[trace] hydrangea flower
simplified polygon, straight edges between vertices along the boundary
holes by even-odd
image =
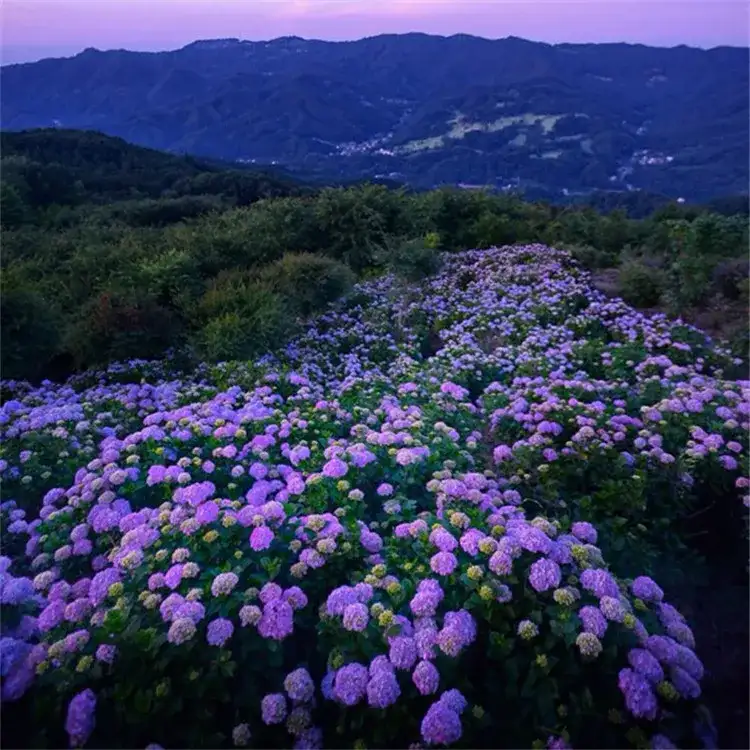
[[[267,694],[262,700],[261,704],[262,720],[266,725],[270,725],[282,723],[285,719],[287,714],[287,707],[286,700],[283,694]]]
[[[461,738],[462,732],[461,720],[457,712],[441,701],[437,701],[430,706],[421,723],[421,734],[423,741],[429,745],[449,745],[455,743]]]
[[[308,701],[313,697],[315,688],[313,681],[308,671],[303,668],[299,668],[288,674],[284,681],[284,687],[290,699],[295,701],[302,702]]]
[[[92,690],[86,689],[76,694],[69,703],[65,725],[65,729],[68,734],[71,747],[75,748],[84,746],[94,729],[95,723],[96,697]]]
[[[217,618],[209,623],[207,631],[207,641],[209,645],[222,647],[231,637],[234,631],[234,627],[231,621],[225,618]]]
[[[361,664],[355,663],[351,663],[346,665],[337,671],[334,680],[333,693],[337,700],[348,706],[356,705],[365,696],[369,677],[367,668]]]

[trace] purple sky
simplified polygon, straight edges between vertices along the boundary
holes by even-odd
[[[725,45],[747,46],[750,41],[750,3],[746,0],[123,0],[4,0],[2,7],[2,61],[6,63],[33,60],[41,57],[74,55],[85,47],[155,50],[178,48],[198,38],[236,37],[257,40],[287,35],[336,40],[353,39],[377,34],[416,31],[441,34],[468,33],[493,38],[511,35],[549,42],[589,42],[628,41],[661,46],[688,45],[706,47]]]

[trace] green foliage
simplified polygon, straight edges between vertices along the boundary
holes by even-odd
[[[321,191],[314,202],[315,234],[315,248],[337,259],[347,263],[355,272],[360,272],[373,264],[378,249],[390,237],[401,233],[408,218],[404,215],[406,203],[398,193],[394,193],[381,186],[368,185],[344,190],[328,188]]]
[[[620,270],[620,288],[623,299],[636,306],[647,307],[653,307],[659,303],[663,290],[662,278],[659,269],[651,267],[637,261],[628,261]]]
[[[109,362],[140,358],[148,359],[157,357],[170,347],[178,343],[182,327],[176,316],[145,291],[132,290],[115,294],[103,293],[91,299],[72,319],[65,333],[64,347],[80,368],[88,364],[105,364]]]
[[[609,198],[604,205],[617,208],[602,216],[589,206],[558,207],[526,202],[516,195],[447,188],[416,194],[372,184],[309,191],[266,175],[240,171],[142,149],[100,134],[69,131],[37,131],[4,135],[0,211],[3,230],[2,268],[7,292],[2,323],[3,367],[8,376],[34,378],[122,358],[150,356],[187,343],[209,360],[281,344],[290,319],[310,315],[349,290],[354,278],[369,278],[387,270],[410,282],[435,272],[440,253],[518,243],[540,243],[567,248],[584,267],[593,270],[621,267],[622,295],[637,305],[667,304],[673,314],[694,316],[711,307],[712,319],[728,318],[747,328],[741,300],[747,293],[747,222],[744,216],[723,216],[669,203],[648,219],[633,220]]]
[[[305,318],[347,293],[354,283],[356,277],[348,266],[330,258],[310,253],[286,254],[281,259],[263,269],[260,274],[260,279],[283,298],[286,306]]]
[[[408,282],[418,281],[437,272],[440,266],[440,256],[435,247],[440,238],[433,232],[432,236],[407,240],[397,239],[387,243],[385,250],[379,255],[379,259],[387,269],[398,277]]]
[[[59,341],[59,314],[54,303],[32,288],[8,286],[4,277],[0,297],[0,320],[2,320],[2,338],[0,342],[2,377],[8,379],[31,377],[39,377],[44,371],[46,366],[58,351]]]
[[[712,296],[718,292],[733,298],[737,296],[737,285],[740,281],[739,274],[744,266],[741,261],[746,258],[748,243],[748,229],[747,220],[741,216],[727,217],[711,214],[702,214],[692,222],[681,220],[670,223],[668,254],[671,293],[678,311],[704,303]],[[733,268],[729,275],[734,277],[734,283],[726,283],[726,271],[715,274],[720,265],[723,269]],[[733,265],[735,259],[741,259]]]
[[[617,255],[605,252],[595,247],[588,245],[579,245],[567,246],[563,245],[562,247],[568,250],[575,259],[585,267],[594,270],[598,269],[609,268],[616,264],[617,260]]]
[[[197,305],[197,318],[204,322],[192,338],[192,344],[198,356],[209,361],[224,361],[232,359],[247,359],[271,349],[286,338],[292,330],[293,322],[283,299],[267,284],[257,280],[248,272],[235,271],[221,274],[210,286]]]
[[[0,134],[1,165],[4,189],[12,188],[24,205],[24,222],[45,223],[54,220],[63,208],[88,204],[107,205],[107,209],[97,212],[99,221],[122,220],[135,226],[150,224],[161,225],[197,216],[209,210],[248,205],[262,198],[301,194],[306,191],[302,186],[280,176],[241,170],[190,158],[171,155],[129,144],[123,140],[92,131],[75,131],[54,129]],[[88,220],[92,212],[90,206],[78,214],[76,221]],[[110,204],[119,202],[120,206],[113,208]]]
[[[13,229],[22,225],[26,217],[26,205],[22,197],[18,188],[5,182],[0,185],[0,226],[4,229]]]
[[[174,198],[148,199],[135,201],[123,201],[101,209],[97,212],[95,219],[99,222],[122,222],[132,227],[151,226],[164,226],[199,217],[208,213],[222,210],[225,206],[219,197],[212,195],[199,195]]]
[[[712,277],[712,286],[718,290],[723,296],[730,300],[735,300],[747,295],[748,277],[750,273],[750,260],[746,257],[728,259],[717,263],[713,270]]]

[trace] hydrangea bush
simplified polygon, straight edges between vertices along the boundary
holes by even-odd
[[[700,737],[702,665],[691,628],[652,576],[660,547],[686,549],[682,535],[711,507],[730,525],[746,516],[750,382],[729,379],[737,361],[689,325],[643,315],[594,291],[567,254],[540,245],[473,251],[446,258],[440,274],[395,296],[390,276],[359,285],[350,298],[312,323],[282,354],[250,363],[225,363],[176,378],[168,362],[133,362],[78,376],[64,385],[6,382],[0,424],[2,439],[2,696],[17,712],[14,740],[28,746],[209,747],[427,747],[667,747],[696,744]]]

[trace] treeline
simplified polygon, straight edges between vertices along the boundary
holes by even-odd
[[[0,219],[3,229],[15,229],[27,225],[45,226],[54,229],[68,226],[88,219],[94,204],[99,222],[122,219],[134,226],[167,224],[224,208],[249,205],[262,198],[305,194],[310,191],[298,182],[281,175],[230,168],[225,164],[202,161],[186,156],[176,156],[132,145],[121,139],[90,131],[42,129],[30,131],[0,133],[0,153],[2,157],[2,184],[0,188]]]
[[[46,202],[29,203],[29,192],[24,197],[25,221],[8,224],[3,205],[1,320],[2,378],[61,378],[76,370],[117,360],[158,357],[169,349],[187,361],[253,357],[284,341],[300,321],[345,293],[357,278],[390,270],[412,280],[435,269],[439,252],[506,244],[540,242],[571,247],[576,258],[615,285],[615,290],[637,305],[656,306],[687,317],[712,314],[721,333],[737,334],[737,351],[745,348],[748,285],[746,217],[722,215],[671,203],[644,220],[629,219],[623,209],[603,215],[588,207],[561,207],[522,201],[519,197],[453,189],[413,194],[372,185],[311,191],[270,181],[271,189],[290,194],[253,197],[243,206],[229,188],[200,194],[201,186],[230,185],[234,175],[204,169],[188,160],[138,149],[170,161],[174,174],[121,156],[91,153],[81,145],[77,194],[85,197],[80,204],[56,204],[51,190]],[[31,157],[3,153],[3,195],[20,183],[5,180],[5,160]],[[33,163],[53,167],[55,154],[31,153],[42,161]],[[123,199],[125,185],[138,196]],[[242,178],[260,179],[256,174],[239,172]],[[70,172],[72,157],[60,168]]]

